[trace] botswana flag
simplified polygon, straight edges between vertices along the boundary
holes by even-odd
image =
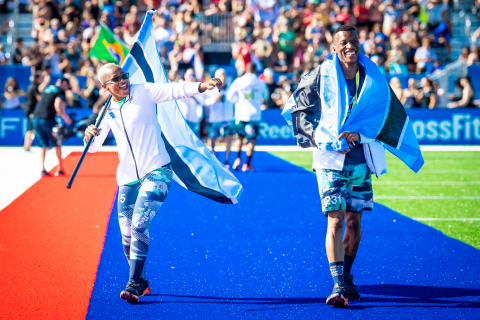
[[[300,102],[307,107],[311,103],[314,107],[308,107],[318,114],[313,115],[317,122],[311,124],[316,146],[321,150],[334,151],[343,151],[349,147],[345,137],[338,141],[337,137],[343,132],[356,132],[370,138],[374,138],[378,141],[389,151],[400,159],[414,172],[418,172],[424,163],[422,154],[410,120],[404,108],[375,64],[361,53],[359,57],[359,63],[365,68],[365,79],[361,90],[358,95],[358,102],[353,108],[350,116],[346,120],[349,107],[347,84],[337,56],[335,53],[333,60],[328,60],[302,77],[299,87],[286,103],[282,113],[289,125],[293,128],[292,115]],[[310,146],[308,142],[302,141],[305,145]],[[315,103],[322,106],[319,109]]]
[[[236,204],[243,190],[242,186],[232,173],[219,162],[215,156],[205,145],[202,141],[198,139],[188,126],[177,105],[176,101],[168,101],[157,105],[157,117],[162,129],[162,137],[167,151],[171,159],[171,164],[174,174],[174,179],[184,188],[221,203]],[[159,56],[153,31],[152,22],[153,11],[148,11],[146,15],[136,41],[121,68],[126,72],[130,72],[130,84],[153,83],[169,83]]]

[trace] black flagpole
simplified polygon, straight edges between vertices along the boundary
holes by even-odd
[[[94,139],[94,136],[91,136],[88,141],[83,152],[66,186],[67,190],[71,188],[77,174],[83,162],[85,157],[88,152],[90,146]],[[98,128],[103,119],[105,115],[111,100],[112,96],[110,95],[105,104],[101,114],[99,118],[97,120],[95,126]]]

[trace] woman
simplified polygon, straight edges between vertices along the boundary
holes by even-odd
[[[437,101],[437,97],[435,91],[433,87],[433,81],[425,77],[421,79],[421,88],[418,92],[418,94],[416,97],[417,102],[419,103],[421,108],[435,109]]]
[[[459,56],[458,60],[467,61],[468,61],[468,57],[470,56],[471,52],[470,47],[468,46],[464,46],[460,55]]]
[[[400,78],[394,77],[390,80],[390,85],[395,94],[399,100],[403,105],[404,102],[403,91],[401,83],[399,79]]]
[[[15,79],[11,77],[9,78],[8,78],[4,88],[4,92],[5,100],[3,106],[4,109],[15,109],[20,108],[21,104],[20,100],[20,96],[24,96],[26,95],[25,91],[21,90],[18,89],[18,85]]]
[[[417,102],[416,97],[418,95],[417,80],[414,78],[410,78],[408,81],[408,87],[403,90],[403,94],[402,95],[403,99],[402,104],[403,104],[405,108],[419,108],[420,106],[421,105]]]
[[[119,66],[110,63],[101,67],[98,73],[98,77],[104,89],[113,96],[107,114],[98,128],[91,124],[85,131],[85,145],[91,136],[97,136],[88,151],[95,152],[100,149],[111,128],[118,145],[120,162],[117,169],[117,182],[120,187],[118,197],[118,212],[124,252],[130,264],[130,274],[126,289],[121,292],[121,298],[132,303],[138,302],[139,297],[150,292],[144,269],[149,246],[149,225],[163,203],[169,190],[173,174],[170,158],[162,138],[162,129],[157,119],[156,112],[156,104],[166,101],[179,99],[196,95],[216,87],[221,88],[222,84],[221,80],[214,78],[208,82],[198,83],[189,82],[162,84],[148,83],[136,85],[130,85],[129,74],[124,72]]]
[[[467,76],[466,77],[460,78],[459,83],[462,88],[462,96],[460,100],[455,102],[451,102],[447,104],[447,108],[463,108],[461,107],[469,108],[476,107],[474,103],[473,104],[475,92],[472,87],[470,78],[471,77]],[[454,96],[453,95],[449,95],[449,99],[453,100]]]

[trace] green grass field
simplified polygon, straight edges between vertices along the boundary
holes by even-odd
[[[388,172],[379,178],[372,175],[372,179],[374,191],[374,200],[398,212],[435,228],[450,236],[480,249],[480,152],[446,152],[428,151],[423,153],[425,164],[418,174],[413,173],[409,168],[393,155],[387,152]],[[273,154],[292,163],[311,171],[312,152],[287,152],[270,152]]]

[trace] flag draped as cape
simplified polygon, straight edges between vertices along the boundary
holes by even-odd
[[[321,116],[319,124],[315,131],[315,142],[320,150],[335,151],[342,151],[348,149],[348,144],[345,138],[337,140],[338,136],[343,132],[356,132],[370,138],[374,138],[382,143],[384,147],[404,162],[413,172],[418,172],[423,165],[424,161],[410,120],[404,108],[378,68],[372,61],[363,55],[359,54],[359,63],[365,67],[365,80],[358,97],[358,101],[347,120],[345,121],[348,110],[348,88],[336,53],[334,59],[326,61],[322,64],[319,81],[319,94],[321,102]],[[286,104],[282,114],[292,127],[292,120],[291,116],[292,108],[297,104],[294,93]]]

